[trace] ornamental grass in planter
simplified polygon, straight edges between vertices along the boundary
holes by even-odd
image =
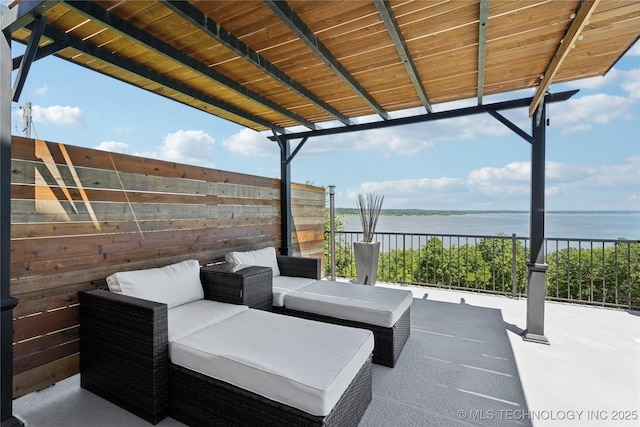
[[[381,196],[368,193],[366,196],[359,194],[357,200],[358,209],[363,231],[363,242],[354,242],[354,250],[357,276],[356,283],[368,285],[375,285],[377,278],[377,272],[380,243],[373,241],[375,230],[381,211],[384,196]]]

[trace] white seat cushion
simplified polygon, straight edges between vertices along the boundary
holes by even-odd
[[[168,310],[168,338],[169,342],[178,340],[207,326],[224,320],[232,316],[248,309],[248,306],[225,303],[203,299],[175,307]]]
[[[253,309],[249,309],[218,323],[213,324],[170,344],[169,348],[171,361],[175,364],[234,385],[275,401],[294,407],[313,415],[327,416],[373,351],[374,341],[372,332],[362,329],[350,328],[271,313]]]
[[[110,291],[116,293],[167,304],[168,308],[174,307],[204,298],[204,293],[200,278],[200,267],[197,260],[188,260],[158,268],[154,268],[114,273],[106,279]]]
[[[273,306],[281,307],[284,306],[284,296],[294,290],[298,290],[316,281],[316,279],[302,277],[286,276],[273,277]]]
[[[385,327],[392,327],[411,304],[413,300],[411,291],[341,282],[336,282],[321,280],[289,293],[284,296],[284,306],[289,309],[295,310]]]
[[[232,252],[225,255],[225,261],[233,265],[239,264],[245,266],[258,266],[271,267],[273,276],[276,277],[280,275],[279,267],[277,261],[277,254],[274,247],[268,247],[263,249],[251,251],[239,252]]]

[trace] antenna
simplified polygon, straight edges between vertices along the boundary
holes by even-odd
[[[31,120],[32,122],[31,113],[31,103],[28,101],[26,101],[23,110],[23,134],[26,138],[30,138]]]

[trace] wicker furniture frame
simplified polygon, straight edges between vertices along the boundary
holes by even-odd
[[[274,311],[283,314],[319,321],[341,325],[369,329],[374,333],[375,344],[373,356],[373,363],[390,367],[394,367],[410,334],[410,306],[393,327],[385,327],[359,322],[288,309],[284,307],[274,307]],[[321,276],[319,259],[302,257],[278,256],[278,264],[283,276],[307,277],[319,280]]]
[[[80,309],[80,355],[81,387],[90,391],[154,424],[169,415],[168,346],[168,325],[166,304],[159,303],[112,293],[105,288],[99,288],[79,293]]]
[[[200,276],[206,299],[235,304],[246,305],[253,308],[271,311],[273,306],[272,273],[271,267],[250,266],[234,272],[229,264],[224,263],[209,266],[205,266],[200,269]]]
[[[110,293],[106,287],[80,292],[80,350],[81,386],[154,424],[169,416],[191,425],[250,425],[274,423],[279,425],[346,426],[357,426],[371,399],[371,358],[366,362],[333,409],[327,417],[317,417],[289,406],[272,401],[261,396],[170,363],[168,353],[168,325],[166,304]]]
[[[372,331],[374,335],[374,340],[373,363],[393,368],[399,357],[410,334],[410,306],[392,327],[383,327],[376,325],[348,320],[289,309],[282,307],[278,311],[283,314],[345,326],[367,329]]]
[[[371,357],[369,357],[331,412],[325,417],[311,415],[296,408],[273,401],[256,394],[174,364],[170,364],[169,372],[171,389],[170,411],[171,417],[190,426],[221,425],[230,426],[245,425],[252,426],[265,425],[289,426],[293,427],[302,426],[357,426],[372,399],[371,378]]]
[[[278,255],[277,258],[278,266],[280,270],[280,274],[283,276],[304,277],[319,280],[322,278],[321,265],[321,260],[317,258],[288,256]]]

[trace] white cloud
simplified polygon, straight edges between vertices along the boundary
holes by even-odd
[[[213,152],[212,148],[215,142],[214,138],[201,130],[180,130],[164,137],[164,142],[162,146],[156,147],[153,151],[136,154],[143,156],[180,163],[209,167],[213,167]]]
[[[470,172],[466,184],[467,189],[476,194],[480,194],[497,198],[506,198],[517,197],[522,194],[528,194],[530,189],[531,167],[530,162],[513,162],[502,168],[490,167],[484,167]]]
[[[583,189],[595,190],[600,189],[628,189],[640,194],[640,156],[627,158],[626,163],[614,165],[585,166],[581,165],[568,165],[575,169],[575,179],[569,183]]]
[[[640,56],[640,42],[636,42],[627,52],[625,55],[634,56]]]
[[[528,209],[530,201],[531,181],[531,162],[513,162],[501,167],[483,167],[470,172],[467,179],[447,178],[431,179],[427,178],[377,182],[363,182],[359,187],[346,190],[346,197],[354,201],[358,193],[372,193],[385,195],[385,208],[395,208],[458,209],[462,206],[469,209],[512,209]],[[607,207],[611,209],[627,209],[637,205],[640,194],[640,156],[628,158],[623,164],[590,166],[566,163],[547,162],[545,166],[546,177],[545,190],[548,201],[553,201],[555,209],[593,209],[602,208],[604,201],[615,197],[617,205]],[[585,201],[583,195],[589,195]]]
[[[565,83],[567,87],[574,88],[592,90],[602,89],[606,86],[619,86],[631,99],[636,99],[640,98],[640,68],[636,68],[629,70],[621,70],[613,67],[605,76],[600,76],[583,79]]]
[[[44,85],[36,89],[36,94],[41,95],[45,95],[48,91],[48,87],[45,83]]]
[[[621,86],[627,93],[632,99],[640,99],[640,68],[636,68],[628,71],[625,74],[625,79],[622,81]]]
[[[511,181],[524,181],[530,179],[531,173],[531,167],[530,162],[513,162],[502,168],[489,167],[485,167],[469,172],[469,181],[473,183],[500,182]]]
[[[608,124],[616,119],[628,117],[636,103],[632,100],[624,97],[605,94],[597,94],[569,100],[552,106],[553,113],[550,117],[552,126],[560,126],[562,129],[562,134],[568,134],[579,131],[585,131],[592,128],[591,123]]]
[[[364,182],[356,189],[347,190],[347,197],[355,200],[358,194],[363,193],[386,194],[391,195],[386,197],[394,197],[393,194],[398,193],[404,196],[409,195],[413,195],[428,194],[432,192],[441,192],[458,191],[463,188],[459,179],[455,178],[440,178],[436,179],[423,178],[419,179],[408,179],[392,181],[376,182]]]
[[[67,126],[84,126],[84,115],[82,110],[78,107],[58,106],[42,107],[38,105],[32,105],[32,118],[35,123],[55,124]]]
[[[222,141],[222,146],[232,152],[238,153],[247,156],[267,157],[278,156],[279,151],[277,143],[267,139],[267,133],[260,133],[250,129],[246,128]]]
[[[114,141],[102,141],[95,149],[106,151],[124,154],[129,154],[129,146],[127,143]]]

